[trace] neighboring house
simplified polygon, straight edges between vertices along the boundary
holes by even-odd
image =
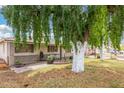
[[[0,58],[5,60],[6,63],[10,66],[14,65],[16,61],[19,61],[23,63],[23,64],[27,64],[39,62],[39,61],[42,62],[41,60],[44,59],[42,60],[47,59],[45,58],[49,55],[53,55],[57,58],[63,57],[67,57],[71,56],[71,52],[67,52],[63,49],[54,45],[55,44],[50,44],[47,48],[44,43],[42,43],[40,48],[39,49],[35,49],[32,41],[28,41],[27,43],[27,47],[16,48],[14,44],[13,43],[14,39],[10,39],[10,38],[8,39],[1,39],[0,42]],[[41,50],[43,52],[44,56],[43,58],[40,58],[40,54]]]

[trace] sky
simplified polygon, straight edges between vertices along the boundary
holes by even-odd
[[[0,25],[5,24],[6,24],[6,21],[2,14],[0,14]]]
[[[8,38],[13,37],[12,29],[8,26],[7,25],[6,20],[2,14],[1,15],[1,10],[2,6],[0,6],[0,39],[4,38]]]
[[[6,24],[6,21],[4,17],[1,13],[2,6],[0,4],[0,25]]]

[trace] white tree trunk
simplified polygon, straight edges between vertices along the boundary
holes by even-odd
[[[84,57],[86,49],[87,42],[83,42],[85,43],[83,44],[79,42],[77,44],[77,50],[76,52],[74,45],[73,48],[73,58],[72,71],[78,73],[79,72],[83,72],[84,70]]]
[[[104,60],[104,50],[103,52],[104,45],[102,43],[102,47],[100,49],[100,60]]]
[[[109,36],[108,38],[108,53],[112,52],[111,51],[111,41]]]

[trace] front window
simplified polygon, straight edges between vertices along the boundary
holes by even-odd
[[[29,53],[33,53],[34,51],[34,45],[32,44],[28,44],[25,46],[24,47],[21,43],[19,48],[16,47],[15,49],[15,53],[26,53],[24,52]]]
[[[48,52],[58,52],[58,47],[54,45],[49,45],[48,48]]]

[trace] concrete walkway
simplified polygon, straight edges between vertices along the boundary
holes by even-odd
[[[13,66],[14,67],[10,67],[10,69],[16,73],[22,73],[28,71],[35,70],[41,68],[47,67],[51,65],[40,63],[35,63],[37,64],[33,64],[27,65],[23,67],[17,68]]]
[[[119,57],[118,55],[116,59],[119,60],[124,60],[124,55],[119,55]]]

